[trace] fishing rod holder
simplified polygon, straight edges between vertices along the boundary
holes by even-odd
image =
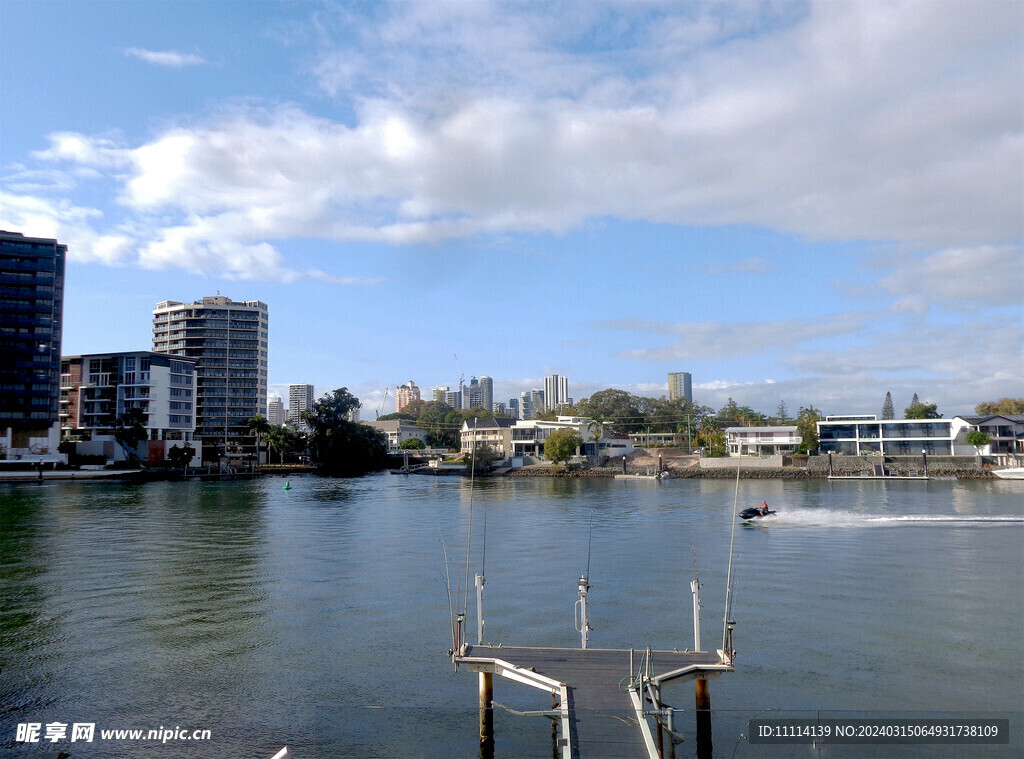
[[[589,632],[592,628],[589,623],[586,604],[588,592],[590,587],[586,573],[578,581],[578,586],[579,600],[576,601],[574,608],[574,622],[576,631],[581,633],[581,646],[583,650],[587,649],[588,645]]]

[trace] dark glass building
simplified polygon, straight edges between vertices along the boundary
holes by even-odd
[[[56,454],[60,431],[57,424],[60,393],[61,344],[66,247],[53,239],[31,238],[19,233],[0,231],[0,436],[0,440],[8,456]]]

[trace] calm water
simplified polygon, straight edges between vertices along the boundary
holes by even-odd
[[[0,756],[38,756],[61,749],[77,758],[114,756],[268,758],[284,744],[298,757],[470,757],[476,754],[476,677],[452,668],[442,535],[447,547],[453,592],[465,584],[470,484],[458,479],[380,475],[348,481],[305,477],[244,483],[201,483],[0,485]],[[711,683],[716,756],[1021,756],[1024,752],[1024,489],[1020,482],[746,482],[740,483],[740,508],[767,500],[781,514],[768,524],[738,527],[734,568],[737,671]],[[734,484],[716,481],[512,480],[478,481],[473,501],[472,573],[486,570],[486,641],[511,645],[579,646],[572,619],[577,579],[591,557],[593,648],[692,647],[693,544],[703,587],[703,643],[720,641]],[[1012,745],[1000,747],[777,748],[750,745],[742,737],[752,716],[812,716],[816,710],[872,715],[915,712],[1009,716]],[[211,730],[209,743],[79,742],[26,746],[15,741],[18,722],[92,722],[99,729],[172,727]],[[496,713],[498,757],[551,757],[549,722]],[[548,708],[544,694],[495,678],[495,701],[519,709]],[[677,684],[665,694],[675,706],[693,709],[693,685]],[[677,718],[687,736],[676,755],[695,753],[692,711]]]

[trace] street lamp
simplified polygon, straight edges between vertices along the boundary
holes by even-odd
[[[923,466],[924,476],[927,480],[928,476],[927,454],[926,449],[922,448]]]

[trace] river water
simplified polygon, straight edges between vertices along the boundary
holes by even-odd
[[[268,758],[286,744],[294,757],[472,757],[476,749],[476,676],[452,670],[447,573],[455,605],[465,598],[467,553],[472,574],[485,572],[485,641],[508,645],[578,647],[573,616],[577,580],[590,561],[592,648],[692,648],[691,581],[695,555],[702,588],[702,643],[720,647],[735,483],[716,480],[645,481],[524,479],[478,480],[472,492],[466,479],[381,475],[352,479],[302,477],[235,483],[49,483],[0,486],[0,756],[147,757]],[[780,513],[769,522],[737,527],[733,568],[736,671],[711,682],[715,756],[1024,756],[1024,487],[1014,482],[757,481],[739,483],[740,509],[766,500]],[[1010,719],[1008,746],[751,746],[746,735],[748,719],[767,716],[806,717],[824,713],[851,716],[977,716]],[[551,757],[549,722],[498,711],[495,716],[497,757]],[[34,742],[18,741],[18,724],[95,724],[94,741]],[[210,741],[102,740],[101,729],[210,730]],[[664,696],[686,712],[675,720],[685,736],[676,756],[694,756],[693,685],[676,684]],[[494,701],[516,709],[546,709],[551,702],[539,692],[496,677]],[[475,638],[475,605],[470,591],[470,636]]]

